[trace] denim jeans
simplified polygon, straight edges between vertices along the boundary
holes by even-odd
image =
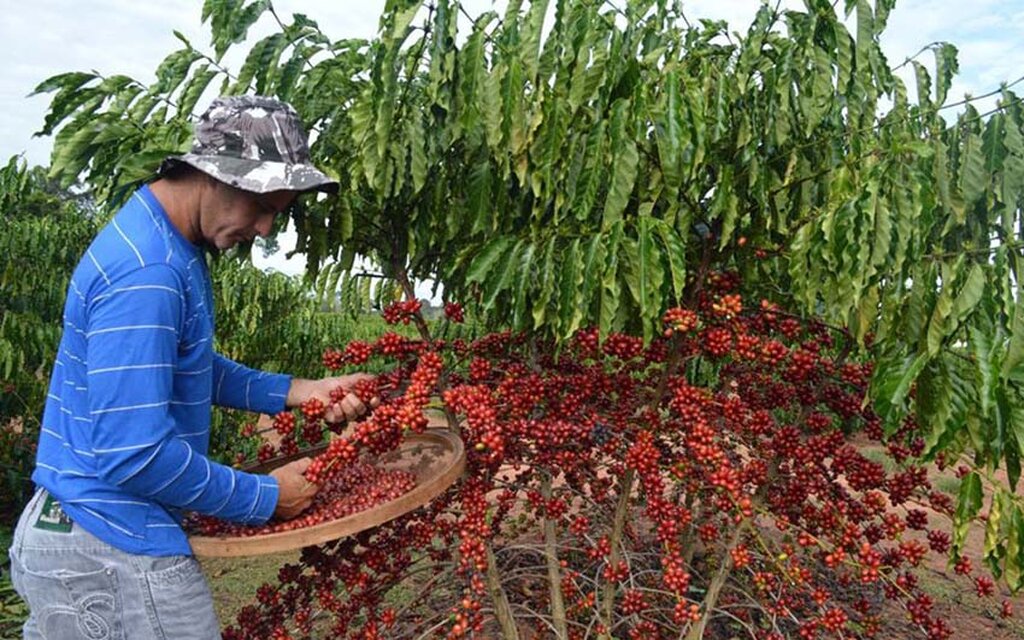
[[[23,628],[24,640],[208,640],[220,638],[219,624],[214,611],[211,593],[197,561],[193,556],[154,557],[127,553],[104,543],[75,524],[56,526],[39,517],[47,498],[46,490],[39,489],[20,517],[10,550],[12,582],[16,590],[29,605],[30,616]]]

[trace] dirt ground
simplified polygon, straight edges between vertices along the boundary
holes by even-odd
[[[919,571],[923,589],[935,600],[935,616],[943,618],[954,631],[953,637],[975,640],[1024,640],[1024,591],[1013,598],[1003,584],[996,583],[997,592],[993,597],[979,598],[974,590],[972,580],[956,574],[945,558],[932,553],[927,556],[924,570]],[[969,531],[964,552],[972,561],[975,576],[990,575],[982,562],[984,543],[984,531],[980,523]],[[884,638],[914,638],[921,636],[910,627],[905,611],[893,607],[885,628]],[[932,468],[928,473],[933,488],[950,493],[954,500],[959,483],[952,469],[941,472]],[[853,442],[863,454],[879,461],[884,454],[884,448],[866,439],[860,439]],[[929,517],[929,527],[950,530],[951,522],[949,518],[922,505],[913,505],[918,509],[926,511]],[[1004,599],[1011,602],[1015,616],[1007,620],[1001,618],[998,613]],[[1005,472],[997,474],[999,480],[1006,482]],[[918,532],[907,532],[908,537]],[[919,538],[926,543],[924,535]]]

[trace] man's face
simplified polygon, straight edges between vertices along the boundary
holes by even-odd
[[[204,242],[222,251],[229,249],[242,242],[250,241],[257,236],[265,237],[270,234],[275,216],[290,206],[298,192],[284,190],[258,194],[237,189],[228,185],[211,181],[209,188],[204,196],[200,213],[200,230]]]

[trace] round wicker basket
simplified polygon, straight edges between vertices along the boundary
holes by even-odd
[[[206,557],[231,557],[265,555],[309,546],[352,535],[377,526],[423,506],[449,488],[461,476],[465,463],[465,451],[461,439],[449,430],[431,429],[421,434],[410,434],[398,449],[378,457],[374,464],[385,469],[408,471],[416,476],[416,485],[412,490],[398,498],[346,517],[295,530],[261,535],[224,537],[192,536],[190,541],[194,555]],[[295,459],[316,454],[324,449],[326,445],[294,455],[279,457],[246,470],[257,473],[266,473]]]

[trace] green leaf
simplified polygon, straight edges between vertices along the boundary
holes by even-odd
[[[1006,496],[997,490],[992,497],[986,521],[983,548],[983,558],[997,580],[1001,577],[1001,560],[1005,552],[1001,544],[1001,528],[1002,518],[1005,508]]]
[[[559,337],[566,338],[573,334],[578,328],[578,318],[583,317],[580,310],[581,298],[580,288],[583,281],[583,274],[581,270],[582,257],[580,253],[580,238],[575,238],[568,245],[561,258],[561,270],[557,278],[558,290],[558,313]]]
[[[605,336],[614,329],[614,322],[618,311],[621,291],[619,268],[619,255],[622,243],[623,227],[621,220],[612,225],[607,234],[603,236],[604,240],[604,253],[606,257],[606,261],[601,278],[601,291],[599,321],[599,330],[601,335]]]
[[[868,0],[857,0],[856,7],[857,38],[856,43],[856,61],[858,73],[863,77],[870,78],[870,54],[874,40],[875,30],[873,13]]]
[[[192,64],[202,56],[198,51],[186,48],[174,52],[169,55],[161,62],[156,71],[157,83],[153,86],[152,91],[159,94],[168,94],[174,91],[186,77]]]
[[[538,275],[538,282],[533,284],[540,284],[540,292],[533,304],[532,312],[534,329],[542,326],[549,312],[549,306],[555,287],[555,255],[556,235],[552,234],[544,250],[541,266]]]
[[[507,289],[513,274],[517,272],[516,265],[521,264],[519,259],[525,244],[525,240],[519,240],[500,256],[500,260],[495,265],[495,269],[483,283],[483,309],[488,310],[493,309],[496,301],[500,295]]]
[[[940,106],[944,104],[953,78],[959,70],[957,59],[957,48],[951,44],[943,42],[933,47],[936,64],[936,99],[935,103]]]
[[[483,283],[492,269],[500,258],[505,255],[508,248],[512,241],[511,237],[505,236],[498,236],[483,247],[468,268],[465,282],[470,283],[476,282]]]
[[[624,99],[619,99],[612,108],[611,133],[611,143],[613,151],[613,160],[611,180],[602,218],[602,228],[608,229],[622,219],[622,215],[632,193],[638,172],[639,156],[635,142],[630,138],[627,129],[628,102]]]
[[[478,94],[480,101],[478,108],[484,117],[487,145],[494,150],[500,149],[503,137],[503,130],[502,126],[503,114],[501,96],[501,87],[506,70],[505,65],[499,64],[492,68],[490,73],[485,76]]]
[[[94,74],[74,73],[76,74],[63,74],[49,78],[39,85],[31,95],[53,90],[49,88],[40,89],[40,87],[51,87],[60,79],[60,89],[57,94],[52,100],[42,128],[36,135],[51,135],[58,126],[73,113],[89,103],[95,96],[99,89],[84,87],[88,82],[98,77]]]
[[[900,358],[884,361],[879,361],[872,387],[876,408],[880,416],[888,420],[895,417],[896,410],[902,406],[912,384],[929,359],[928,354],[919,352]]]
[[[532,242],[521,241],[522,249],[514,262],[510,262],[510,271],[514,272],[515,281],[517,285],[513,292],[513,313],[511,321],[512,326],[522,330],[527,329],[527,314],[526,310],[530,289],[536,282],[537,275],[534,262],[537,246]]]
[[[390,41],[389,46],[396,47],[402,43],[408,36],[409,32],[409,27],[413,19],[422,7],[419,2],[406,2],[406,7],[396,10],[391,17],[393,24],[387,36]]]
[[[1015,491],[1021,474],[1020,459],[1024,452],[1024,402],[1019,395],[1014,395],[1010,401],[1008,424],[1009,429],[1008,438],[1010,442],[1006,449],[1007,457],[1008,480],[1010,489]],[[1009,456],[1015,457],[1015,464],[1010,464]]]
[[[209,64],[203,64],[198,67],[194,71],[191,79],[183,87],[178,103],[179,114],[186,116],[190,115],[211,81],[218,75],[218,71],[210,70]]]
[[[468,210],[469,217],[472,222],[471,231],[474,234],[491,229],[494,222],[493,216],[492,183],[492,168],[485,155],[477,159],[469,168],[469,178],[467,182]]]
[[[953,304],[950,317],[958,325],[966,319],[982,299],[987,283],[985,268],[980,264],[974,263],[958,295]]]
[[[583,320],[593,316],[586,315],[590,309],[594,296],[599,293],[604,273],[603,267],[607,254],[607,234],[598,233],[593,235],[585,250],[581,269],[582,279],[579,296],[579,303],[576,308],[571,325],[574,329],[580,327]]]
[[[58,89],[71,92],[77,90],[90,81],[99,77],[97,74],[84,72],[67,72],[48,77],[38,84],[28,96],[31,97],[43,93],[48,93]]]
[[[963,547],[968,532],[982,505],[983,497],[982,483],[979,474],[975,471],[970,471],[961,481],[954,518],[954,526],[953,547],[958,556]]]
[[[994,358],[996,354],[996,345],[992,335],[978,325],[969,326],[969,345],[972,358],[976,366],[977,390],[979,401],[979,409],[982,417],[989,417],[995,402],[996,379]]]
[[[933,356],[937,354],[941,348],[944,341],[949,334],[948,320],[953,308],[953,300],[950,291],[952,284],[944,282],[942,290],[937,299],[928,325],[925,348],[928,355]]]
[[[991,175],[985,170],[985,160],[982,150],[982,139],[971,131],[965,137],[962,155],[962,165],[960,171],[960,185],[965,200],[968,205],[973,204],[978,201],[985,195]]]
[[[654,116],[655,133],[661,170],[667,187],[672,190],[677,190],[683,182],[682,162],[683,112],[679,89],[680,81],[676,70],[672,69],[666,73],[664,80],[664,98],[663,113]]]
[[[549,0],[535,0],[531,2],[530,8],[523,26],[520,49],[522,53],[526,79],[536,85],[542,31]]]
[[[1000,376],[1005,381],[1019,373],[1024,374],[1024,370],[1021,366],[1024,361],[1024,297],[1018,288],[1018,296],[1014,308],[1008,347],[1001,369]],[[1015,280],[1019,283],[1024,275],[1024,262],[1019,261]],[[1018,369],[1023,370],[1018,373]]]
[[[668,261],[673,287],[673,292],[676,304],[680,301],[686,284],[686,260],[687,256],[685,243],[676,231],[669,224],[657,218],[654,223],[655,227],[665,247],[665,255]]]
[[[426,137],[422,121],[418,114],[412,114],[406,120],[406,134],[409,147],[410,170],[412,177],[414,194],[419,192],[423,187],[426,181],[428,171],[426,149],[425,151]]]
[[[921,108],[929,108],[931,105],[931,79],[926,69],[918,61],[912,61],[915,72],[917,91],[919,104]]]
[[[1015,592],[1024,587],[1024,509],[1010,500],[1010,513],[1004,516],[1007,524],[1006,533],[1006,550],[1005,577],[1008,587]]]
[[[587,135],[582,172],[581,183],[577,190],[576,196],[572,204],[575,214],[576,220],[581,221],[588,220],[597,200],[598,193],[601,187],[608,179],[608,174],[605,169],[603,158],[605,151],[605,121],[601,120],[590,131]]]

